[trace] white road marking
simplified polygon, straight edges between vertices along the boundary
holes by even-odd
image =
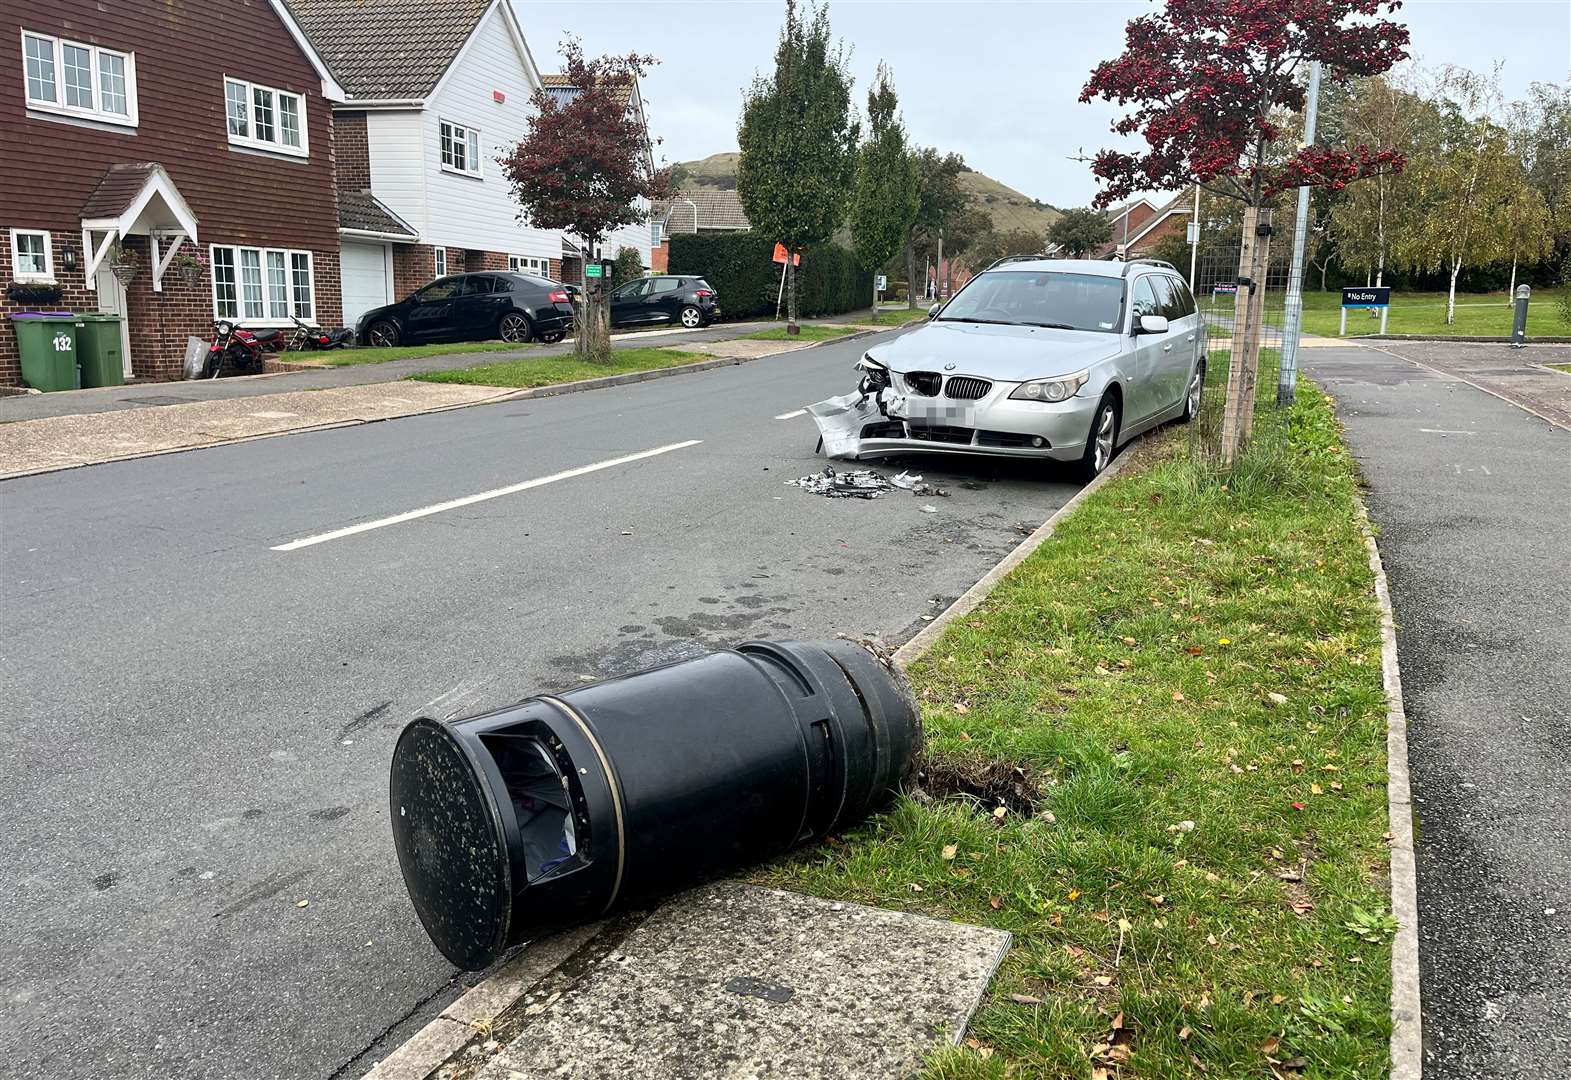
[[[775,416],[774,420],[781,421],[790,419],[807,414],[807,410],[804,408]]]
[[[666,445],[590,464],[402,513],[295,540],[272,547],[273,551],[287,552],[456,509],[624,464],[652,457],[699,444],[702,440],[694,439]]]
[[[1446,435],[1476,435],[1475,431],[1420,428],[1419,431],[1423,433],[1432,433]]]

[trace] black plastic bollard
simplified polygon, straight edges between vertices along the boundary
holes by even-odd
[[[541,695],[496,712],[446,723],[419,718],[404,728],[393,753],[390,782],[391,817],[399,863],[416,911],[437,948],[457,966],[477,971],[523,940],[691,885],[711,875],[774,856],[859,819],[887,799],[909,773],[921,740],[919,709],[902,676],[859,645],[836,643],[756,642],[553,695]]]

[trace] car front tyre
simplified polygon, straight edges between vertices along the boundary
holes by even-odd
[[[503,315],[498,324],[498,336],[505,342],[516,344],[527,344],[533,339],[533,329],[527,317],[516,311]]]
[[[691,329],[699,328],[703,323],[703,315],[700,309],[695,306],[690,305],[683,307],[680,316],[680,320],[683,327]]]
[[[370,325],[367,330],[367,344],[373,347],[396,347],[400,341],[400,333],[396,324],[387,320],[378,320]]]
[[[1197,364],[1187,388],[1183,410],[1177,421],[1181,423],[1191,423],[1199,413],[1202,405],[1206,371],[1205,361],[1201,360]]]
[[[1076,470],[1081,480],[1088,483],[1104,471],[1112,459],[1116,448],[1119,423],[1118,402],[1111,396],[1105,396],[1099,404],[1091,424],[1084,452]]]

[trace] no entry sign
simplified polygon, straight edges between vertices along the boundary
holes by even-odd
[[[1347,308],[1366,308],[1389,307],[1391,287],[1375,287],[1349,288],[1343,287],[1342,292],[1342,307]]]

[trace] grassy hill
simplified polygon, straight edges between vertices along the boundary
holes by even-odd
[[[1057,209],[1033,199],[981,173],[969,170],[961,175],[961,183],[971,196],[975,206],[990,216],[995,230],[1002,232],[1020,229],[1043,235],[1060,213]],[[680,163],[678,168],[686,171],[678,186],[700,190],[735,190],[738,153],[731,152],[712,155],[701,160]]]

